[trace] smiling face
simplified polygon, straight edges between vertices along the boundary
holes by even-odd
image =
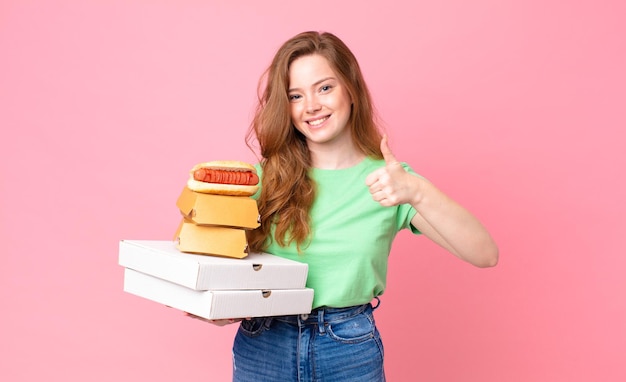
[[[308,146],[313,149],[323,145],[330,145],[339,147],[345,143],[351,145],[351,132],[348,126],[348,121],[350,117],[352,100],[347,90],[326,59],[320,55],[314,54],[301,57],[292,62],[289,69],[289,86],[288,95],[290,103],[291,118],[294,126],[306,137]]]

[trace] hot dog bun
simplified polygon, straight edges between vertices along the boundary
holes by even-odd
[[[258,183],[253,185],[247,185],[226,183],[206,182],[194,179],[194,173],[198,170],[202,169],[213,170],[220,170],[238,172],[251,172],[256,176],[256,171],[255,167],[248,163],[240,161],[226,160],[219,160],[217,161],[203,162],[195,165],[189,172],[189,178],[187,182],[187,187],[193,191],[197,192],[222,195],[241,196],[250,196],[255,194],[259,188]]]

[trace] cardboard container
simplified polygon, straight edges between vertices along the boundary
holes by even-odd
[[[248,255],[248,245],[245,231],[241,229],[216,226],[203,226],[194,224],[193,222],[183,218],[173,238],[177,244],[177,249],[183,252],[229,257],[242,259]]]
[[[280,315],[303,314],[310,313],[313,299],[313,289],[299,289],[277,290],[198,291],[130,269],[126,268],[124,279],[124,291],[207,319],[218,319],[256,317]]]
[[[260,289],[295,289],[304,288],[306,284],[308,265],[265,253],[252,253],[244,259],[238,259],[183,253],[176,249],[176,244],[171,241],[123,240],[119,242],[119,264],[125,268],[129,268],[196,290]]]
[[[241,228],[246,229],[253,229],[259,227],[259,214],[256,200],[246,196],[231,196],[207,194],[195,192],[185,186],[178,199],[176,204],[182,214],[187,220],[199,225],[210,225]]]

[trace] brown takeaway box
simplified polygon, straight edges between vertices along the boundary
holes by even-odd
[[[176,243],[176,248],[182,252],[229,257],[234,258],[245,258],[248,254],[248,248],[245,230],[234,228],[215,226],[204,226],[195,224],[191,221],[183,218],[180,223],[174,237]]]
[[[256,200],[246,196],[232,196],[208,194],[195,192],[185,186],[176,203],[183,216],[189,221],[199,225],[220,226],[247,229],[253,229],[259,227],[259,214]]]

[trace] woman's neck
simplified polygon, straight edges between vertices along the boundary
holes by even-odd
[[[322,169],[334,170],[335,169],[342,169],[352,167],[361,162],[365,158],[365,154],[356,149],[352,144],[350,147],[343,147],[340,149],[335,149],[319,147],[310,149],[312,163],[312,167]]]

